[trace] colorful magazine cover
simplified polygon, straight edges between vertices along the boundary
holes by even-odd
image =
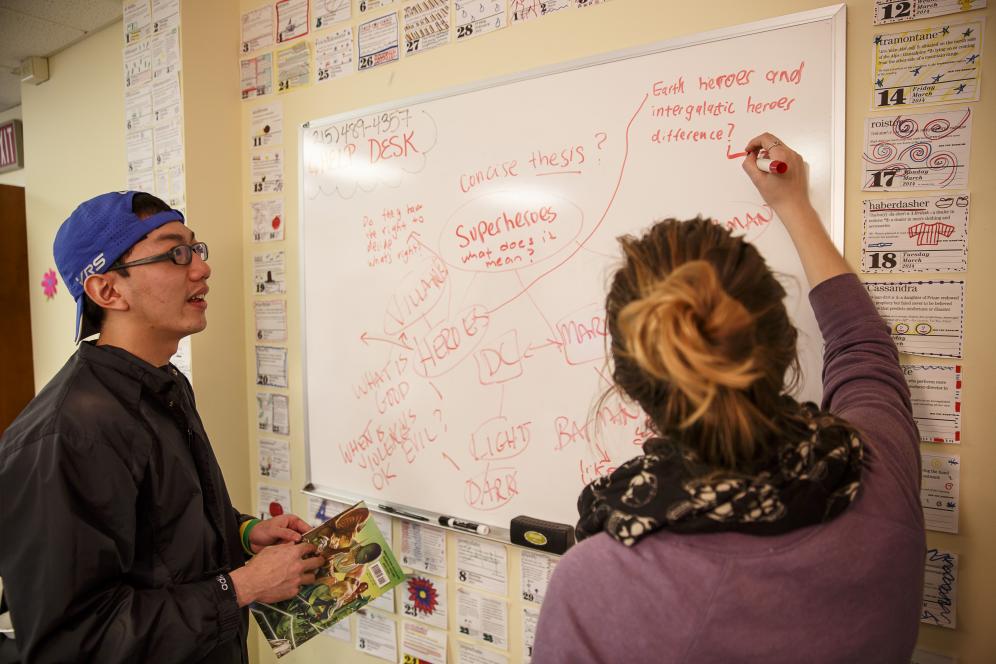
[[[360,502],[303,535],[303,539],[315,545],[325,562],[316,572],[316,584],[304,587],[294,598],[272,604],[257,602],[250,605],[250,610],[278,658],[286,654],[404,581],[405,576],[365,504]]]

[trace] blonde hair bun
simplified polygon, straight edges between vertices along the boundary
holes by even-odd
[[[641,284],[642,296],[630,302],[620,310],[618,321],[625,351],[640,368],[656,380],[665,381],[685,395],[696,408],[684,424],[694,422],[708,409],[720,389],[744,390],[762,375],[753,356],[756,320],[744,305],[725,291],[713,265],[704,260],[692,260],[680,265],[665,278]]]

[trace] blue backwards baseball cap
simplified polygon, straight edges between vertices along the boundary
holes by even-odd
[[[89,276],[103,273],[129,249],[156,228],[173,221],[185,222],[183,213],[171,209],[140,218],[133,210],[133,197],[140,192],[127,191],[102,194],[80,204],[58,229],[54,242],[53,251],[57,267],[70,293],[77,302],[76,327],[75,338],[76,342],[97,332],[83,317],[83,284]]]

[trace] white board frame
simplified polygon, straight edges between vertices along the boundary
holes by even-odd
[[[386,111],[592,66],[619,61],[750,35],[761,35],[766,32],[829,20],[831,32],[832,92],[832,121],[829,212],[829,219],[823,220],[834,245],[844,253],[844,209],[846,54],[846,4],[837,4],[829,6],[690,35],[592,56],[405,98],[317,118],[300,125],[298,132],[298,212],[305,210],[304,165],[304,151],[305,137],[312,123],[325,124]],[[367,495],[355,494],[313,484],[312,473],[307,386],[307,310],[304,285],[307,272],[305,263],[306,227],[301,219],[299,226],[298,261],[299,265],[300,303],[302,407],[304,419],[305,467],[307,482],[302,490],[305,494],[352,504],[360,500],[367,501],[369,508],[393,517],[439,527],[438,518],[441,514],[391,502],[387,504],[394,512],[379,509],[384,502]],[[508,542],[508,530],[493,527],[486,538]],[[465,535],[472,535],[466,531],[450,529]],[[411,513],[425,518],[411,518]]]

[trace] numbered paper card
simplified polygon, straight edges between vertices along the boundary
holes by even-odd
[[[259,151],[251,153],[250,166],[250,178],[251,192],[255,194],[278,193],[282,192],[283,186],[283,150],[278,149],[271,151]]]
[[[502,654],[460,641],[457,641],[457,664],[509,664],[508,657]]]
[[[152,32],[151,27],[152,21],[151,8],[148,0],[126,0],[122,8],[125,43],[128,44],[141,41],[150,36]]]
[[[311,65],[310,44],[306,42],[300,42],[292,46],[277,51],[277,91],[281,94],[306,86],[310,83],[310,69]]]
[[[242,99],[248,99],[272,93],[272,54],[267,53],[260,56],[240,60],[240,86]]]
[[[323,37],[318,38],[315,43],[316,57],[316,82],[329,81],[355,72],[353,64],[353,33],[351,27],[347,27]]]
[[[401,564],[418,571],[443,577],[447,574],[446,561],[446,542],[445,531],[439,528],[421,525],[402,520]]]
[[[406,54],[417,54],[450,43],[450,0],[423,0],[404,8],[403,13]]]
[[[864,228],[862,250],[862,272],[961,272],[967,269],[968,244],[969,194],[945,196],[930,196],[869,200],[863,201],[863,216]]]
[[[291,513],[291,504],[290,493],[288,489],[260,484],[257,488],[257,507],[256,514],[259,519],[266,519],[287,513]]]
[[[446,629],[448,625],[448,611],[447,588],[445,579],[416,575],[408,576],[405,584],[402,588],[401,611],[404,616],[420,620],[441,628]]]
[[[863,159],[863,191],[897,191],[910,190],[965,189],[968,184],[972,110],[968,108],[961,110],[909,115],[866,117]]]
[[[257,405],[257,427],[259,431],[284,435],[289,435],[289,396],[267,392],[256,393]]]
[[[399,47],[398,14],[393,12],[360,24],[358,31],[358,48],[359,58],[358,69],[362,71],[399,60]]]
[[[153,62],[153,80],[179,72],[182,66],[180,54],[179,27],[175,26],[167,31],[156,34],[151,38],[151,43]]]
[[[259,254],[255,254],[253,258],[254,286],[256,295],[271,295],[282,294],[286,292],[286,284],[285,273],[286,267],[284,250]]]
[[[456,537],[457,549],[457,579],[468,586],[503,596],[507,594],[507,570],[508,566],[507,551],[504,545],[475,538]]]
[[[283,208],[283,198],[250,201],[250,207],[252,218],[253,242],[278,241],[284,239]]]
[[[394,5],[396,0],[359,0],[358,7],[361,14],[363,14],[381,9],[382,8]]]
[[[285,440],[267,439],[259,439],[259,472],[262,477],[269,478],[279,481],[289,482],[291,478],[290,471],[290,459],[289,442]]]
[[[922,459],[921,503],[924,511],[925,527],[930,530],[958,534],[960,468],[960,457],[956,455],[943,455],[924,453]]]
[[[964,315],[964,281],[920,281],[916,282],[868,282],[864,284],[883,319],[889,325],[893,339],[900,352],[918,355],[960,358],[962,354]]]
[[[542,17],[572,7],[572,0],[508,0],[508,13],[510,23],[514,24]]]
[[[924,365],[902,365],[910,391],[913,409],[913,417],[919,431],[921,440],[936,443],[960,443],[961,423],[961,369],[960,365],[952,366]]]
[[[288,387],[287,370],[287,349],[282,347],[256,346],[256,370],[257,374],[256,385],[284,388]]]
[[[508,607],[506,600],[494,598],[458,586],[456,594],[457,602],[457,625],[460,634],[507,651]]]
[[[282,43],[305,36],[309,33],[309,0],[277,0],[275,5],[276,13],[276,43]]]
[[[274,42],[274,14],[272,5],[266,5],[241,15],[241,53],[246,54],[272,46]]]
[[[544,601],[549,583],[558,560],[557,558],[544,554],[522,549],[520,553],[520,564],[521,598],[525,601],[534,602],[540,604]]]
[[[987,0],[875,0],[874,24],[884,24],[925,18],[969,11],[987,7]]]
[[[267,300],[254,302],[255,323],[257,340],[264,341],[287,341],[287,327],[286,300]]]
[[[447,664],[447,631],[435,629],[422,624],[408,621],[402,621],[402,664]]]
[[[255,107],[250,112],[250,128],[249,143],[251,148],[267,147],[281,144],[283,140],[282,134],[283,114],[281,101]]]
[[[356,614],[356,622],[357,626],[355,648],[365,654],[392,662],[396,662],[398,658],[396,622],[390,618],[381,615],[374,611],[362,610]]]
[[[523,661],[527,662],[531,661],[539,616],[539,611],[534,609],[523,607],[522,624]]]
[[[180,0],[151,0],[151,6],[153,25],[153,34],[170,30],[179,25],[179,4]]]
[[[958,554],[936,549],[927,549],[921,621],[928,624],[954,629],[956,625],[956,605],[958,566]]]
[[[351,19],[351,0],[312,0],[312,10],[313,24],[316,30],[327,28],[336,23]]]
[[[458,41],[473,38],[506,27],[507,23],[507,0],[454,0],[454,21],[456,25],[456,37]]]
[[[912,31],[878,35],[874,36],[873,108],[897,110],[921,104],[971,102],[979,99],[979,78],[981,62],[983,21],[956,24],[939,24]]]
[[[133,43],[125,47],[123,55],[124,60],[125,88],[140,87],[148,85],[152,80],[152,58],[151,39]]]

